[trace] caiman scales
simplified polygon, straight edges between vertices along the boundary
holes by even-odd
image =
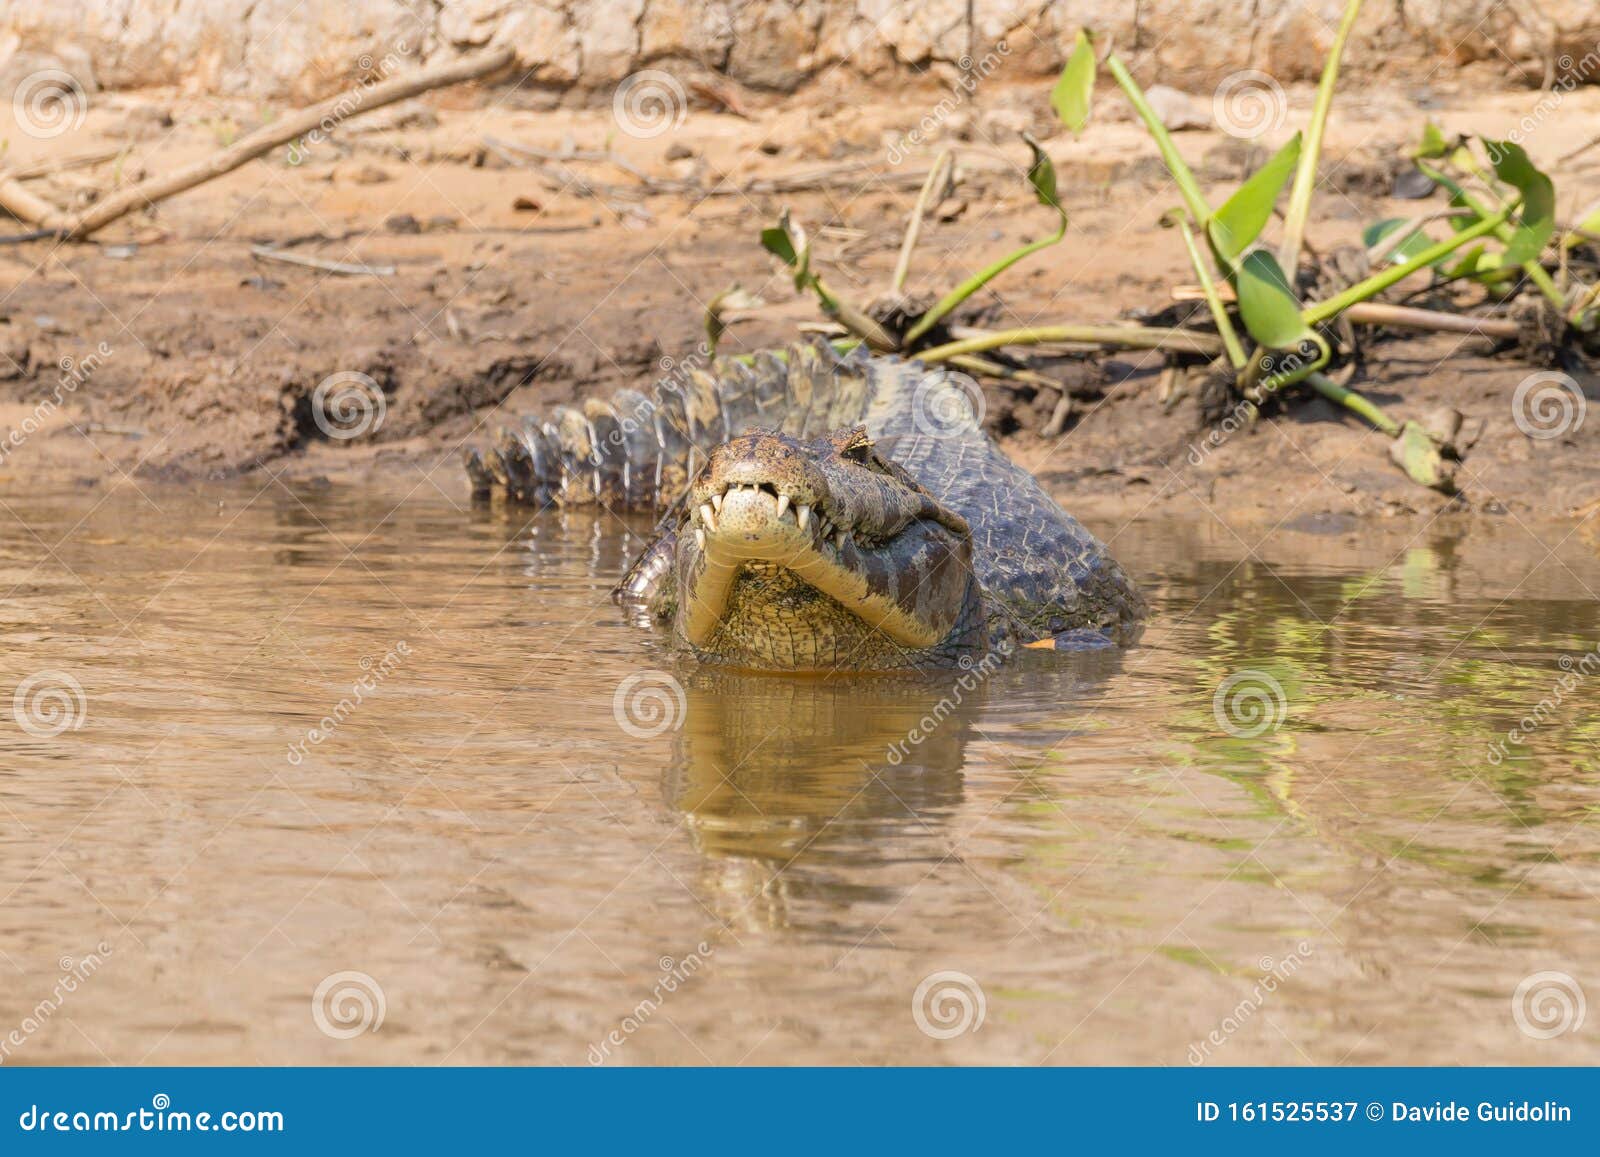
[[[1143,596],[1102,544],[1005,455],[980,428],[970,381],[914,362],[836,351],[820,343],[692,371],[658,385],[651,396],[627,389],[503,431],[498,448],[466,454],[474,492],[531,504],[663,511],[653,539],[616,588],[619,601],[649,610],[699,659],[748,668],[805,671],[867,671],[962,666],[1028,644],[1066,648],[1125,645],[1136,639],[1145,610]]]

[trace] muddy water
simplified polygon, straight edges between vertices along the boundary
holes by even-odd
[[[642,531],[613,520],[468,512],[432,485],[368,494],[254,485],[194,492],[74,489],[4,496],[0,525],[4,628],[0,784],[0,1059],[7,1063],[1182,1063],[1597,1062],[1600,1035],[1574,1024],[1580,992],[1600,1000],[1599,681],[1577,661],[1600,641],[1596,544],[1567,525],[1345,526],[1100,525],[1150,591],[1156,615],[1139,649],[919,680],[738,678],[683,669],[611,606],[606,591]]]

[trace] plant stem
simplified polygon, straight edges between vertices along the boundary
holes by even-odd
[[[1106,58],[1105,66],[1119,85],[1155,141],[1165,164],[1178,186],[1193,220],[1202,227],[1210,218],[1212,211],[1192,172],[1182,158],[1169,132],[1148,102],[1142,90],[1127,71],[1120,58],[1113,52]]]
[[[823,283],[818,275],[810,276],[810,283],[825,314],[837,320],[853,333],[864,339],[873,348],[881,352],[892,352],[899,348],[894,336],[854,304],[833,294]]]
[[[979,353],[1009,345],[1023,345],[1060,342],[1148,349],[1164,349],[1213,356],[1223,352],[1222,341],[1212,335],[1189,330],[1133,326],[1042,326],[994,332],[978,338],[970,338],[916,352],[913,356],[928,363],[943,361],[956,356]]]
[[[1516,202],[1494,216],[1483,219],[1449,239],[1434,245],[1403,264],[1389,267],[1326,301],[1310,305],[1301,312],[1307,325],[1314,326],[1336,317],[1351,304],[1367,300],[1414,273],[1433,264],[1470,241],[1494,231],[1507,220]]]
[[[1313,372],[1306,377],[1305,381],[1324,397],[1360,416],[1384,434],[1392,438],[1398,436],[1402,429],[1401,424],[1392,419],[1373,403],[1358,393],[1338,384],[1319,372]]]
[[[1458,197],[1464,205],[1481,219],[1490,217],[1490,210],[1458,182],[1451,180],[1443,173],[1418,161],[1418,168],[1438,183],[1443,185]],[[1522,264],[1524,273],[1557,309],[1565,311],[1567,307],[1566,299],[1549,274],[1536,259]],[[1509,246],[1515,233],[1514,228],[1507,222],[1508,211],[1501,211],[1494,233],[1497,239]]]
[[[902,292],[908,274],[913,251],[917,243],[923,218],[937,184],[943,177],[946,165],[952,162],[951,150],[943,150],[936,159],[922,187],[909,219],[891,285],[893,292],[898,295]]]
[[[1309,215],[1325,128],[1331,108],[1339,69],[1345,46],[1361,7],[1362,0],[1349,0],[1323,70],[1310,123],[1307,129],[1286,211],[1284,231],[1279,250],[1279,264],[1293,283]]]
[[[1218,287],[1211,277],[1203,257],[1195,241],[1188,221],[1179,214],[1176,220],[1200,283],[1208,307],[1216,324],[1231,366],[1236,372],[1244,368],[1247,358],[1221,298]]]
[[[981,374],[1003,380],[1014,381],[1036,386],[1051,388],[1063,393],[1067,392],[1061,383],[1046,376],[1023,368],[1013,367],[974,355],[957,355],[947,359],[950,364],[971,373]]]
[[[906,332],[902,345],[909,349],[937,323],[959,305],[995,277],[1027,256],[1058,243],[1064,238],[1068,223],[1067,215],[1059,210],[1060,226],[1055,234],[1024,246],[1000,259],[968,278],[942,298]]]

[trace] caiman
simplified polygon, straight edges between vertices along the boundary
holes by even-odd
[[[1145,610],[1144,597],[1100,542],[1047,495],[1031,474],[1012,463],[980,427],[971,379],[890,357],[837,353],[825,342],[689,370],[658,383],[651,397],[628,388],[501,432],[500,444],[486,455],[470,449],[465,460],[475,493],[531,504],[662,511],[653,539],[616,587],[617,599],[668,624],[675,640],[702,660],[747,668],[803,671],[868,671],[962,666],[1029,645],[1065,649],[1127,645],[1136,640]]]

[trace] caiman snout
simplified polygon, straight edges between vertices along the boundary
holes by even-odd
[[[853,427],[807,443],[774,431],[757,431],[734,439],[715,450],[690,495],[689,511],[678,533],[679,632],[692,646],[723,653],[734,644],[751,664],[791,667],[826,666],[845,650],[933,647],[949,635],[969,598],[971,582],[969,530],[961,517],[938,503],[898,467],[880,456],[862,429]]]

